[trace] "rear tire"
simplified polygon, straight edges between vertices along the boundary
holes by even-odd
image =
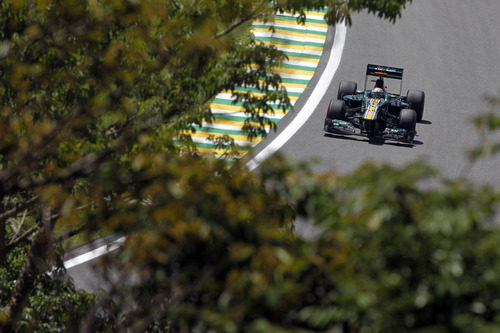
[[[341,81],[338,90],[337,98],[338,100],[342,100],[344,96],[348,95],[352,95],[356,94],[357,88],[357,83],[352,81]]]
[[[412,109],[402,109],[400,115],[399,127],[403,129],[407,130],[408,134],[406,135],[405,139],[407,143],[412,143],[414,138],[415,134],[417,115],[416,111]]]
[[[408,90],[407,95],[407,103],[409,104],[411,109],[415,110],[415,111],[417,115],[417,120],[418,122],[422,121],[423,117],[425,100],[425,94],[423,91],[415,90]]]
[[[342,100],[331,100],[327,110],[327,119],[332,119],[345,120],[345,111],[346,107],[345,106],[345,102]]]

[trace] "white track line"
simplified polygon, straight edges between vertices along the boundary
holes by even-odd
[[[125,241],[126,237],[122,237],[116,240],[115,240],[109,244],[104,245],[88,252],[82,254],[66,261],[64,263],[65,268],[68,269],[99,257],[115,250],[119,248]]]
[[[324,13],[319,14],[315,15],[308,11],[306,11],[306,15],[308,19],[324,20]],[[279,19],[279,16],[293,17],[295,18],[299,17],[299,14],[283,13],[279,13],[277,18]]]
[[[318,37],[311,37],[297,36],[280,33],[269,31],[263,32],[259,32],[253,31],[253,33],[256,37],[260,37],[277,38],[284,39],[301,42],[323,43],[324,43],[326,38]]]
[[[252,28],[256,28],[260,29],[265,28],[290,28],[303,31],[305,32],[312,31],[323,32],[327,32],[328,28],[326,27],[303,26],[297,27],[297,25],[295,24],[282,23],[278,22],[274,22],[270,21],[266,23],[257,21],[253,23],[252,24]]]
[[[325,94],[339,66],[345,43],[346,35],[347,30],[345,24],[336,24],[334,41],[328,62],[319,80],[305,104],[292,121],[282,132],[251,160],[246,163],[250,170],[253,170],[259,166],[261,162],[280,149],[302,126],[312,114]]]
[[[333,77],[339,66],[345,42],[346,34],[346,25],[337,23],[334,41],[328,62],[323,73],[304,106],[290,124],[271,142],[256,156],[246,164],[250,170],[254,170],[261,162],[274,153],[286,143],[300,128],[311,115],[324,95]],[[65,269],[69,269],[76,266],[97,258],[117,249],[122,245],[126,238],[122,237],[110,243],[68,260],[64,262]]]

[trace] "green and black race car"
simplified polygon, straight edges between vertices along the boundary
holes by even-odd
[[[336,100],[331,100],[328,107],[323,130],[329,133],[349,135],[364,135],[371,139],[394,140],[412,144],[416,133],[416,122],[422,120],[424,111],[425,95],[423,91],[409,89],[405,97],[401,95],[402,88],[403,68],[398,68],[378,65],[368,64],[366,72],[364,91],[357,90],[357,83],[350,81],[341,81]],[[384,79],[390,79],[399,80],[399,94],[387,92]],[[366,90],[369,77],[376,86],[371,90]]]

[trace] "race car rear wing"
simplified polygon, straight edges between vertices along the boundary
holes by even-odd
[[[365,81],[365,91],[366,89],[368,80],[368,76],[376,76],[380,78],[388,78],[393,79],[400,80],[399,95],[401,95],[402,90],[403,68],[399,68],[380,65],[368,64],[367,67]]]
[[[403,76],[403,73],[404,69],[400,68],[391,67],[378,65],[368,64],[367,66],[366,75],[385,77],[395,79],[402,80]]]

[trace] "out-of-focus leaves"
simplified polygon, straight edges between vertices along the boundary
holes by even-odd
[[[328,10],[325,16],[325,18],[329,24],[334,24],[338,22],[344,22],[349,25],[352,25],[352,13],[357,13],[363,10],[369,11],[368,13],[376,15],[380,18],[387,20],[393,23],[400,17],[407,4],[411,4],[412,0],[387,0],[383,1],[375,0],[308,0],[304,1],[300,0],[278,0],[276,3],[279,11],[292,11],[300,14],[297,20],[302,21],[306,19],[306,13],[308,8],[322,8],[327,7]]]
[[[474,124],[479,135],[479,141],[475,147],[471,147],[467,153],[472,162],[484,157],[496,155],[500,152],[500,138],[498,134],[500,129],[500,99],[498,96],[488,95],[484,97],[489,108],[487,111],[480,114],[472,119],[473,124]]]
[[[296,11],[304,21],[308,8],[327,8],[327,21],[351,23],[351,13],[365,10],[393,22],[410,1],[339,1],[335,0],[267,1],[26,1],[8,0],[0,2],[0,188],[2,211],[0,242],[0,277],[0,323],[19,331],[149,331],[153,332],[208,331],[302,332],[309,331],[407,331],[416,330],[489,331],[499,325],[500,297],[499,230],[491,226],[498,214],[499,191],[460,180],[444,180],[422,161],[401,167],[368,163],[349,175],[315,174],[305,165],[291,165],[276,156],[250,174],[242,160],[230,168],[222,161],[196,155],[190,141],[191,125],[211,121],[210,101],[220,90],[229,92],[242,102],[250,118],[245,128],[249,136],[259,136],[274,126],[258,113],[272,112],[267,102],[277,100],[284,109],[291,107],[280,78],[270,70],[284,60],[284,54],[275,48],[256,45],[247,25],[258,16],[269,22],[278,10]],[[99,298],[74,289],[61,270],[60,255],[54,243],[84,229],[83,238],[99,233],[114,233],[126,236],[126,242],[114,257],[105,258],[100,265],[108,279]],[[476,118],[475,123],[480,131],[498,131],[498,98],[489,99],[492,113]],[[302,219],[314,230],[312,238],[296,233],[295,220]],[[499,150],[495,140],[481,144],[478,157]],[[216,142],[219,146],[235,146],[225,137]],[[185,143],[182,149],[174,145],[175,139]],[[438,185],[428,187],[429,179]]]
[[[209,162],[185,157],[168,163],[169,173],[159,172],[154,162],[141,171],[155,177],[154,186],[138,193],[136,204],[119,205],[120,209],[108,222],[121,232],[124,219],[133,232],[128,238],[119,256],[103,262],[103,267],[116,267],[125,275],[117,279],[116,293],[111,292],[117,307],[131,306],[130,319],[114,323],[120,329],[133,328],[139,330],[160,320],[167,320],[172,330],[190,330],[196,327],[230,332],[235,330],[262,331],[267,329],[303,332],[320,330],[361,331],[367,330],[392,331],[427,329],[477,330],[498,324],[497,278],[500,273],[498,244],[500,232],[490,225],[497,211],[500,194],[491,188],[475,186],[466,182],[441,180],[436,172],[421,162],[398,168],[387,165],[365,164],[351,175],[340,177],[333,174],[315,175],[303,166],[291,166],[277,159],[268,160],[259,173],[249,173],[238,163],[229,170],[216,161]],[[319,231],[316,238],[310,239],[293,233],[289,223],[298,216],[309,220]],[[440,182],[438,187],[423,186],[430,179]],[[153,200],[148,204],[140,204],[147,196]],[[140,216],[141,220],[129,220],[128,216]],[[192,195],[194,187],[200,189],[196,196]],[[131,273],[134,279],[124,285]]]

